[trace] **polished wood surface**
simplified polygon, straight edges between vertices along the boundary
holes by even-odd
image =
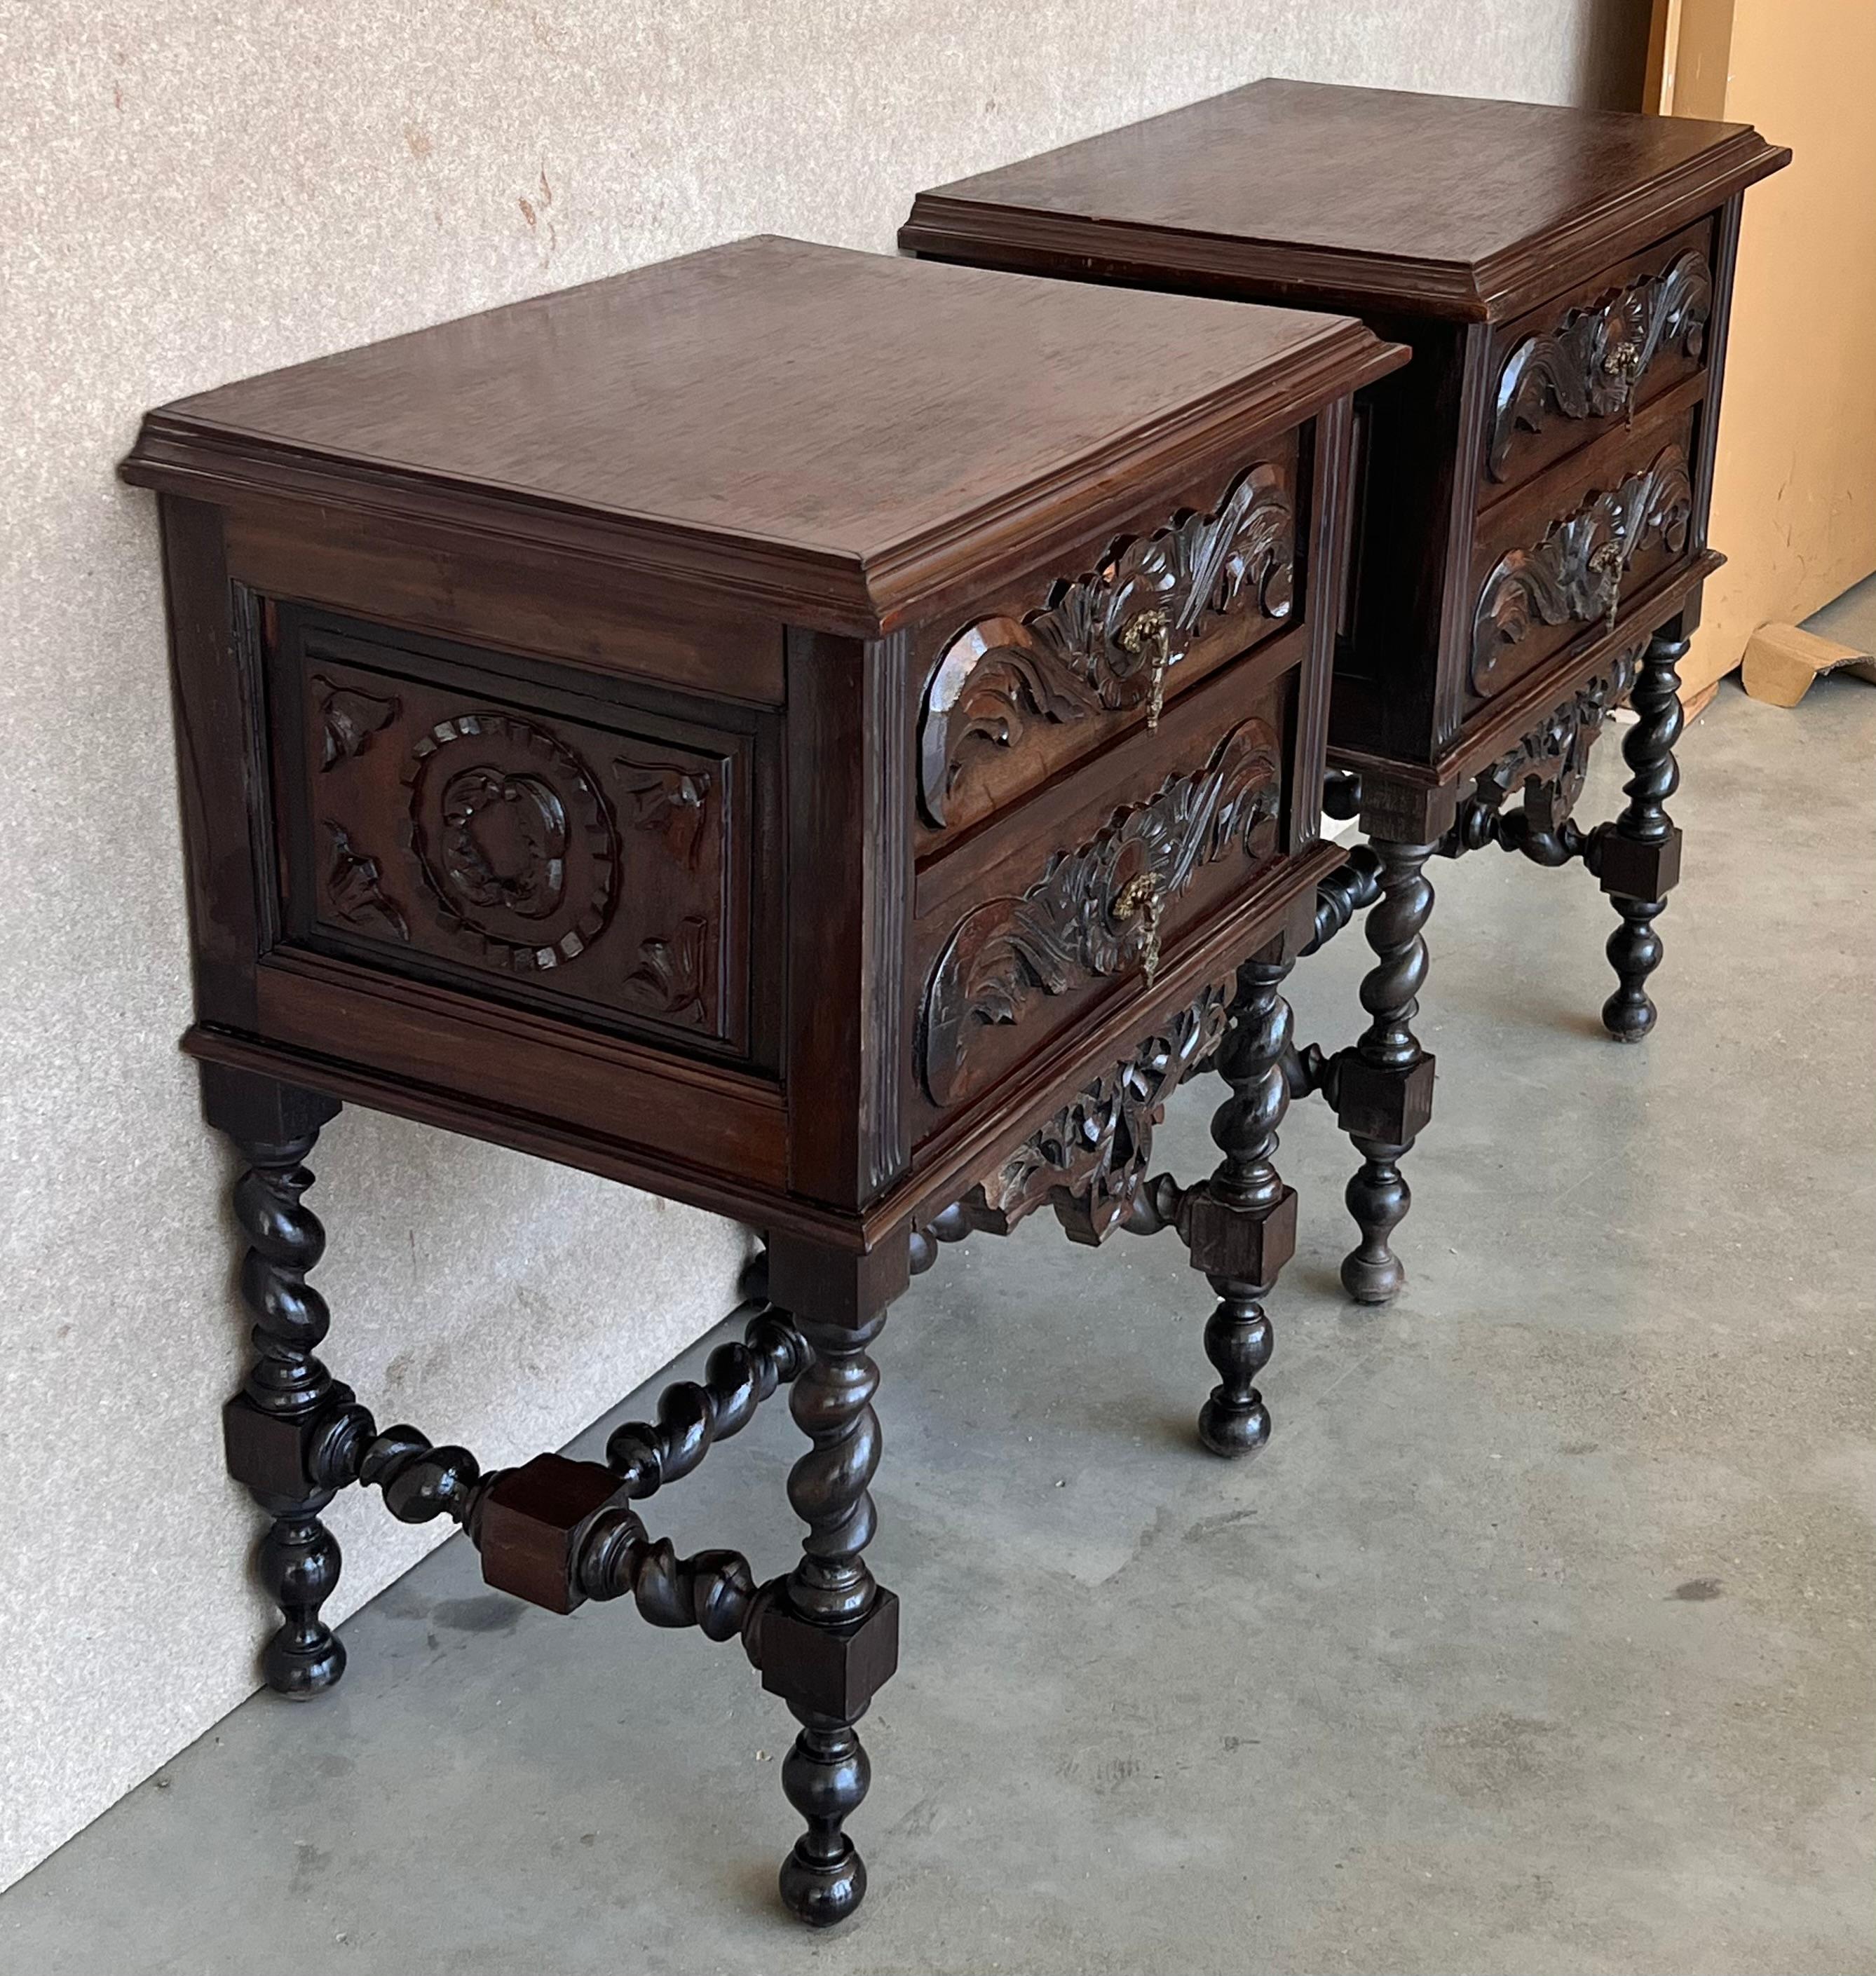
[[[1231,92],[920,194],[902,241],[913,249],[971,233],[986,211],[1030,216],[1029,242],[1075,250],[1069,235],[1039,223],[1053,217],[1083,223],[1079,247],[1108,258],[1262,282],[1273,298],[1335,292],[1343,305],[1383,306],[1409,298],[1428,314],[1465,318],[1500,317],[1585,252],[1605,259],[1608,239],[1638,229],[1650,239],[1789,161],[1748,127],[1266,78]],[[1011,237],[1001,219],[984,230],[984,245]]]
[[[804,1827],[780,1876],[789,1907],[816,1925],[852,1912],[866,1876],[845,1824],[867,1790],[857,1722],[898,1660],[898,1606],[866,1564],[879,1440],[871,1344],[933,1243],[1052,1208],[1074,1240],[1172,1229],[1220,1297],[1205,1348],[1221,1378],[1200,1433],[1222,1454],[1261,1445],[1271,1289],[1294,1244],[1295,1199],[1274,1168],[1287,1020],[1281,982],[1317,927],[1318,884],[1342,860],[1318,835],[1334,642],[1347,558],[1353,397],[1406,354],[1351,320],[1051,284],[759,240],[249,382],[151,414],[125,473],[161,492],[197,986],[195,1054],[211,1121],[234,1140],[256,1368],[225,1417],[229,1466],[271,1520],[261,1574],[283,1615],[265,1671],[281,1692],[317,1694],[344,1667],[321,1610],[340,1565],[320,1513],[341,1487],[376,1487],[394,1516],[460,1523],[495,1586],[559,1612],[607,1599],[742,1648],[801,1724],[780,1776]],[[319,1360],[328,1317],[306,1276],[323,1247],[304,1161],[339,1102],[360,1103],[579,1166],[751,1223],[764,1234],[773,1309],[593,1464],[546,1455],[506,1472],[371,1414]],[[738,1551],[678,1555],[625,1507],[699,1461],[783,1384],[806,1444],[787,1482],[805,1532],[796,1569],[761,1586]],[[1146,1171],[1165,1098],[1216,1059],[1231,1085],[1215,1175],[1189,1188]]]
[[[978,273],[943,276],[901,259],[759,237],[198,394],[151,415],[130,461],[131,478],[203,498],[236,489],[314,495],[343,482],[401,517],[470,515],[508,534],[562,517],[584,522],[596,551],[861,618],[882,629],[908,590],[996,551],[1002,535],[1033,530],[1057,504],[1081,505],[1119,465],[1152,472],[1175,450],[1314,390],[1326,397],[1364,346],[1350,323],[1295,313],[1229,311],[1185,298],[1102,299]]]

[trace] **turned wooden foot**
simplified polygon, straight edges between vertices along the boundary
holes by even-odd
[[[1390,1237],[1411,1207],[1411,1191],[1398,1163],[1408,1147],[1375,1140],[1358,1139],[1353,1141],[1364,1160],[1345,1188],[1344,1201],[1360,1233],[1358,1244],[1342,1261],[1339,1274],[1346,1293],[1354,1301],[1376,1305],[1393,1300],[1406,1283],[1405,1269],[1391,1248]]]
[[[1228,1278],[1212,1279],[1222,1299],[1208,1321],[1204,1334],[1204,1350],[1221,1380],[1202,1407],[1198,1420],[1198,1438],[1208,1451],[1228,1459],[1257,1453],[1268,1441],[1271,1430],[1270,1414],[1255,1382],[1270,1359],[1273,1345],[1272,1327],[1260,1301],[1271,1286],[1235,1283]]]
[[[253,1316],[254,1362],[240,1391],[223,1411],[229,1470],[273,1520],[257,1551],[258,1576],[282,1614],[282,1624],[262,1650],[262,1671],[269,1687],[293,1699],[308,1699],[332,1688],[345,1671],[345,1648],[319,1612],[339,1581],[340,1546],[319,1516],[335,1492],[308,1476],[304,1451],[314,1424],[351,1401],[351,1391],[335,1382],[315,1353],[330,1325],[325,1300],[305,1279],[324,1251],[325,1231],[302,1197],[315,1178],[305,1165],[321,1128],[340,1108],[335,1101],[247,1074],[205,1065],[203,1085],[209,1121],[232,1138],[246,1166],[232,1190],[233,1211],[246,1243],[240,1273],[242,1296]]]
[[[1410,1207],[1411,1194],[1399,1164],[1430,1117],[1435,1059],[1421,1049],[1411,1026],[1426,973],[1427,953],[1422,932],[1433,904],[1433,891],[1423,870],[1436,845],[1376,840],[1373,847],[1380,861],[1380,897],[1368,913],[1364,933],[1377,958],[1361,984],[1360,999],[1371,1019],[1367,1030],[1340,1059],[1336,1087],[1338,1121],[1364,1158],[1347,1189],[1345,1200],[1360,1232],[1360,1242],[1341,1265],[1341,1281],[1348,1295],[1359,1303],[1383,1303],[1397,1295],[1406,1272],[1391,1247],[1390,1238]]]
[[[256,1569],[262,1585],[282,1612],[283,1623],[263,1648],[260,1665],[267,1687],[292,1700],[312,1699],[335,1685],[345,1671],[346,1655],[343,1643],[319,1616],[320,1609],[337,1586],[343,1562],[338,1542],[316,1513],[331,1500],[331,1492],[322,1492],[284,1513],[278,1513],[256,1550]],[[256,1496],[264,1508],[272,1507],[271,1500]]]
[[[1617,900],[1620,923],[1606,943],[1605,953],[1618,979],[1618,988],[1605,1000],[1601,1013],[1605,1028],[1614,1039],[1624,1042],[1639,1042],[1653,1029],[1659,1011],[1644,987],[1647,978],[1660,964],[1663,955],[1663,941],[1653,930],[1652,921],[1664,910],[1666,901]]]
[[[1183,1214],[1192,1266],[1204,1270],[1220,1300],[1204,1329],[1204,1349],[1220,1380],[1201,1409],[1197,1430],[1202,1445],[1220,1457],[1239,1457],[1258,1452],[1269,1438],[1271,1420],[1255,1382],[1272,1353],[1272,1326],[1263,1305],[1294,1247],[1295,1194],[1281,1182],[1274,1163],[1280,1126],[1290,1098],[1284,1062],[1291,1036],[1291,1011],[1281,992],[1291,963],[1259,958],[1240,968],[1229,1028],[1219,1050],[1217,1067],[1233,1092],[1212,1119],[1213,1137],[1225,1157],[1203,1192],[1189,1200]]]
[[[1632,775],[1624,786],[1628,801],[1614,822],[1597,834],[1594,852],[1599,881],[1620,917],[1605,950],[1620,984],[1603,1006],[1602,1019],[1611,1036],[1623,1042],[1639,1042],[1654,1027],[1657,1013],[1644,985],[1662,959],[1662,943],[1652,924],[1665,909],[1667,894],[1679,877],[1681,835],[1663,807],[1680,779],[1673,750],[1683,726],[1677,667],[1689,647],[1677,618],[1651,638],[1640,663],[1630,700],[1638,718],[1624,736],[1622,751]]]
[[[778,1881],[782,1897],[789,1908],[810,1927],[830,1927],[856,1912],[865,1894],[867,1879],[864,1861],[842,1829],[845,1820],[859,1808],[870,1785],[870,1763],[853,1724],[796,1708],[793,1711],[803,1726],[783,1765],[782,1781],[787,1800],[806,1821],[806,1829],[782,1865]]]

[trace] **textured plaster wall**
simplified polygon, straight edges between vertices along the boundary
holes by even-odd
[[[242,1359],[221,1202],[229,1168],[197,1118],[193,1078],[174,1049],[190,1010],[153,503],[112,479],[143,408],[219,382],[760,229],[886,249],[914,189],[1269,73],[1561,100],[1634,101],[1646,6],[1598,0],[1073,0],[1073,4],[435,0],[0,2],[0,150],[6,191],[0,444],[6,450],[0,608],[1,1157],[6,1174],[0,1317],[0,1884],[22,1872],[244,1696],[266,1615],[244,1574],[255,1515],[220,1472],[216,1411]],[[383,1418],[410,1417],[500,1461],[562,1443],[727,1308],[746,1239],[728,1225],[469,1142],[348,1112],[321,1144],[314,1200],[334,1235],[319,1279],[335,1311],[332,1359]],[[348,1562],[331,1615],[342,1618],[434,1541],[350,1500],[333,1513]]]

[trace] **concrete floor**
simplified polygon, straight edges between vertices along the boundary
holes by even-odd
[[[1806,621],[1805,628],[1868,654],[1876,655],[1876,575],[1855,585]]]
[[[318,1970],[516,1976],[676,1971],[1733,1972],[1876,1971],[1871,1815],[1876,1380],[1873,1380],[1876,689],[1826,679],[1795,714],[1754,706],[1729,685],[1684,744],[1686,876],[1663,921],[1663,1026],[1637,1050],[1601,1039],[1608,908],[1580,870],[1551,875],[1492,853],[1442,866],[1423,1036],[1441,1059],[1439,1118],[1413,1161],[1406,1294],[1385,1312],[1350,1307],[1336,1287],[1348,1152],[1317,1102],[1291,1112],[1282,1163],[1303,1196],[1301,1249],[1274,1299],[1274,1442],[1256,1463],[1225,1467],[1193,1445],[1207,1293],[1171,1240],[1071,1249],[1047,1217],[945,1255],[885,1332],[877,1571],[905,1602],[905,1663],[868,1723],[876,1782],[856,1826],[874,1882],[862,1916],[832,1938],[809,1937],[779,1915],[773,1872],[793,1829],[777,1777],[788,1724],[734,1648],[650,1630],[615,1607],[559,1620],[487,1592],[458,1539],[351,1622],[345,1685],[315,1707],[251,1701],[0,1900],[0,1965],[37,1976]],[[795,1438],[779,1405],[651,1513],[682,1547],[735,1542],[770,1573],[792,1553],[781,1483]],[[1351,936],[1297,979],[1300,1035],[1339,1036],[1365,948]],[[1214,1087],[1183,1093],[1161,1138],[1165,1165],[1202,1172]],[[1620,762],[1605,746],[1584,815],[1609,815]]]

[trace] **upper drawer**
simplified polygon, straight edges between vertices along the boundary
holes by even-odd
[[[569,1017],[734,1056],[763,1053],[752,1029],[750,986],[752,815],[773,780],[762,716],[729,714],[723,726],[559,690],[521,663],[279,606],[269,674],[286,934],[302,944]]]
[[[1573,295],[1558,299],[1503,327],[1495,335],[1480,500],[1487,506],[1565,454],[1590,443],[1704,367],[1711,344],[1716,218],[1710,215],[1669,239],[1606,270]]]
[[[1693,476],[1704,406],[1697,402],[1677,411],[1666,406],[1630,435],[1618,432],[1589,454],[1570,459],[1483,518],[1475,552],[1467,682],[1472,703],[1495,697],[1589,633],[1618,624],[1625,605],[1700,546],[1694,539]]]
[[[1223,664],[1302,618],[1301,433],[1294,429],[1260,446],[1255,457],[1140,516],[1128,530],[1089,539],[1050,567],[1033,569],[980,599],[966,621],[931,625],[919,637],[914,663],[924,683],[918,718],[917,776],[920,852],[931,849],[1079,759],[1102,750],[1141,726],[1156,729],[1163,706]]]

